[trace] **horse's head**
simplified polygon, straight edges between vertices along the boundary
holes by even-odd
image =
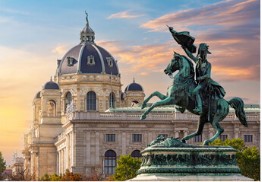
[[[180,69],[180,62],[182,58],[181,55],[175,52],[174,51],[174,56],[170,63],[168,64],[165,70],[164,69],[165,74],[169,75],[173,75],[171,74],[175,72],[175,71]]]

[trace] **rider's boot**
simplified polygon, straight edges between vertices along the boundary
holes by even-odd
[[[199,94],[196,94],[196,102],[197,100],[196,104],[197,106],[193,111],[201,115],[202,113],[202,102],[201,98]]]

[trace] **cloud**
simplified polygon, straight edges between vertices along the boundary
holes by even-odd
[[[13,9],[7,8],[0,8],[0,12],[5,13],[11,14],[24,15],[29,15],[31,14],[27,11],[21,11]]]
[[[196,38],[195,44],[197,45],[202,42],[206,42],[209,46],[212,55],[209,55],[208,59],[212,64],[212,72],[216,78],[225,81],[233,81],[241,79],[246,80],[259,80],[260,64],[259,62],[260,58],[260,45],[259,41],[260,37],[260,26],[259,0],[229,0],[205,6],[204,8],[188,9],[172,13],[166,14],[158,18],[149,21],[141,25],[142,28],[150,29],[152,31],[168,31],[165,25],[167,24],[174,27],[178,31],[189,30],[192,36]]]
[[[123,11],[121,12],[115,13],[110,15],[110,16],[107,17],[107,19],[130,19],[137,18],[143,16],[142,14],[137,14],[133,12],[127,11]]]
[[[100,42],[98,43],[107,49],[112,53],[122,66],[128,68],[130,72],[137,72],[141,74],[145,75],[146,72],[160,72],[164,71],[162,70],[163,66],[165,67],[168,62],[172,59],[173,53],[173,49],[169,44],[169,43],[160,44],[142,45],[129,46],[124,43],[118,42]]]
[[[117,60],[119,60],[119,64],[122,72],[129,73],[135,72],[141,75],[147,75],[152,72],[158,72],[162,73],[163,70],[172,58],[174,50],[182,54],[185,54],[179,46],[174,46],[171,44],[175,42],[168,42],[161,44],[155,44],[138,46],[129,46],[122,42],[107,41],[97,42],[110,51]],[[246,47],[240,48],[234,47],[234,44],[238,44],[242,40],[236,40],[230,41],[222,40],[214,45],[210,44],[210,49],[212,53],[208,58],[209,61],[212,65],[212,73],[213,77],[222,81],[230,82],[238,80],[259,80],[259,59],[256,59],[259,57],[259,53],[252,55],[252,46],[248,45]]]
[[[63,44],[60,44],[58,45],[52,49],[52,53],[58,54],[60,56],[64,55],[68,49],[68,46]]]
[[[0,16],[0,24],[6,24],[10,23],[12,19],[8,17],[6,17]]]
[[[211,28],[215,29],[219,26],[229,26],[229,27],[246,24],[250,24],[250,25],[254,23],[254,21],[259,22],[259,0],[241,0],[243,1],[235,0],[229,0],[209,5],[205,7],[201,8],[182,10],[177,12],[164,15],[156,19],[147,22],[141,25],[142,28],[146,28],[155,31],[162,31],[166,24],[173,26],[177,29],[194,29],[191,27],[200,26],[206,26],[207,28]]]

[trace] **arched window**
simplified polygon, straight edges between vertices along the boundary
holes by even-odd
[[[56,102],[53,100],[49,100],[47,103],[47,116],[51,116],[52,117],[56,116]]]
[[[96,110],[96,93],[92,91],[91,91],[87,93],[87,103],[86,101],[87,105],[87,110],[89,111]]]
[[[114,174],[116,165],[116,155],[115,151],[111,150],[109,150],[105,152],[104,165],[104,172],[107,176],[108,175]]]
[[[135,157],[139,158],[142,157],[142,156],[139,150],[135,150],[131,153],[131,157]]]
[[[115,95],[112,91],[109,96],[109,108],[115,108]]]
[[[65,107],[64,108],[66,112],[67,110],[67,108],[70,107],[68,106],[72,104],[72,94],[69,92],[67,92],[65,96]]]

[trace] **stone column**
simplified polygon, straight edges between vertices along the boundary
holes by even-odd
[[[176,131],[174,131],[175,135],[175,138],[178,138],[179,136],[179,131],[174,130]]]
[[[68,169],[68,164],[69,160],[68,162],[69,153],[68,151],[69,147],[68,149],[69,145],[69,140],[68,133],[65,137],[66,141],[65,139],[65,168]]]
[[[240,132],[239,128],[239,124],[234,124],[234,138],[239,138],[239,134]]]
[[[184,130],[183,133],[184,133],[184,137],[188,135],[189,131],[188,130]]]
[[[95,137],[96,142],[95,153],[96,153],[95,158],[95,165],[99,165],[99,158],[100,152],[99,151],[100,147],[98,146],[100,146],[99,142],[100,144],[99,138],[100,140],[99,136],[99,132],[97,132],[95,133],[96,139]]]
[[[90,132],[88,132],[90,131],[86,132],[86,157],[87,155],[86,160],[86,164],[89,165],[91,164],[91,159],[90,161],[91,155],[91,150],[90,141],[91,143],[90,136]]]
[[[123,132],[121,137],[122,149],[122,155],[125,155],[126,153],[126,134],[127,133]],[[117,142],[118,144],[118,141]],[[119,141],[119,143],[120,143],[120,142]]]

